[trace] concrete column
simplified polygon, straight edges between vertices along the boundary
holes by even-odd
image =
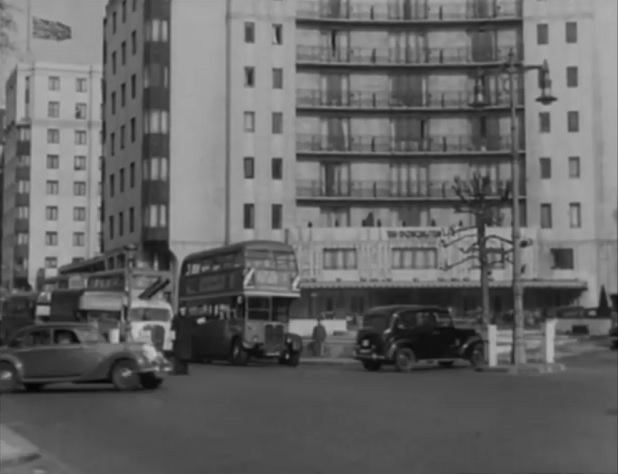
[[[554,363],[555,359],[555,343],[556,321],[555,319],[549,319],[544,322],[543,327],[542,349],[543,351],[543,362],[549,364]]]
[[[486,326],[484,335],[486,355],[486,360],[489,367],[493,367],[497,366],[498,362],[498,336],[497,326],[491,324]]]

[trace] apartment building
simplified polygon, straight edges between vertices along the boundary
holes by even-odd
[[[107,266],[123,265],[123,249],[130,244],[138,245],[141,260],[160,269],[169,268],[189,253],[229,242],[251,239],[283,239],[284,229],[294,225],[295,136],[294,3],[266,0],[211,0],[202,2],[159,0],[112,0],[108,3],[104,23],[104,125],[105,147],[104,176],[104,249],[109,258]]]
[[[3,191],[2,279],[12,288],[34,287],[38,278],[55,274],[58,265],[81,259],[89,258],[99,253],[99,207],[101,103],[100,87],[102,67],[34,62],[17,65],[6,84],[7,107],[5,120],[6,132]]]
[[[4,155],[5,133],[5,109],[0,108],[0,209],[3,209],[3,203],[4,174]],[[2,277],[2,272],[0,272],[0,288],[4,287],[4,281]],[[3,234],[2,219],[0,219],[0,236],[4,235]],[[0,265],[2,261],[2,247],[0,244]]]

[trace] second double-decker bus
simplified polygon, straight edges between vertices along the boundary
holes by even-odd
[[[193,322],[193,344],[194,359],[200,361],[227,360],[236,365],[244,365],[252,358],[275,358],[283,365],[298,366],[302,349],[302,341],[300,336],[287,332],[291,305],[300,295],[299,285],[300,281],[294,250],[287,244],[271,241],[248,241],[190,255],[183,261],[179,283],[179,310],[181,315],[191,318]]]

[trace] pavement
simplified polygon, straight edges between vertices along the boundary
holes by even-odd
[[[425,474],[598,473],[618,473],[616,446],[618,442],[618,354],[609,350],[566,358],[569,371],[541,377],[524,375],[516,377],[477,373],[468,368],[450,369],[425,368],[406,375],[387,370],[377,373],[366,372],[355,363],[336,367],[303,365],[293,369],[276,365],[233,367],[226,364],[192,365],[191,375],[170,377],[159,391],[120,393],[105,387],[50,387],[41,393],[19,393],[2,396],[0,422],[80,474],[233,474],[260,473],[331,474],[398,474],[421,473]]]

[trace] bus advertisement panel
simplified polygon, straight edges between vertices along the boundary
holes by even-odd
[[[290,246],[279,242],[263,241],[251,241],[243,243],[189,255],[183,262],[179,284],[179,301],[180,311],[195,321],[194,344],[195,358],[205,360],[228,359],[237,364],[245,364],[251,357],[262,358],[277,357],[282,364],[298,365],[302,344],[299,336],[288,333],[288,323],[291,304],[300,296],[298,268],[294,252]]]

